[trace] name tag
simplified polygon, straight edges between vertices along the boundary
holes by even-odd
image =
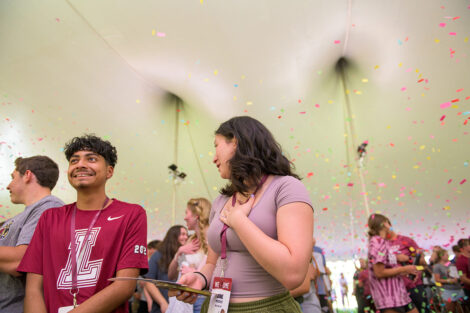
[[[58,313],[67,313],[74,309],[74,308],[73,304],[72,306],[60,307],[58,311]]]
[[[224,313],[228,312],[228,308],[232,286],[232,279],[223,277],[215,277],[213,282],[212,291],[211,289],[212,294],[210,300],[209,306],[208,313]]]

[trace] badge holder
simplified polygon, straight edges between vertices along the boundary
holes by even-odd
[[[224,313],[228,312],[228,309],[230,300],[230,296],[232,288],[232,279],[224,277],[224,273],[227,265],[227,261],[225,257],[224,259],[220,259],[221,263],[221,277],[214,277],[212,287],[212,294],[210,299],[208,313]]]

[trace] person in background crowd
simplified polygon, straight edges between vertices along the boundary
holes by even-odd
[[[71,204],[47,210],[42,214],[30,244],[17,270],[27,273],[24,313],[61,312],[128,312],[128,299],[130,299],[137,283],[132,280],[108,281],[114,277],[138,277],[139,273],[147,271],[148,265],[146,254],[147,220],[145,210],[139,205],[108,198],[106,194],[106,182],[112,178],[117,160],[116,148],[109,142],[93,135],[87,135],[80,137],[76,137],[66,144],[64,151],[69,164],[67,175],[70,183],[77,193],[77,202]]]
[[[148,292],[145,288],[145,282],[141,281],[138,281],[136,290],[134,294],[131,308],[129,312],[136,313],[147,313],[151,311],[152,305],[152,298]],[[161,242],[161,240],[153,240],[147,243],[147,257],[150,261],[151,256],[157,251],[158,246]]]
[[[307,274],[311,253],[313,229],[313,209],[307,190],[294,173],[290,163],[268,129],[258,121],[250,117],[243,116],[233,118],[221,124],[215,133],[215,155],[213,161],[216,165],[222,178],[228,180],[227,186],[221,190],[221,194],[213,203],[207,235],[210,248],[208,254],[206,265],[198,272],[187,273],[180,278],[179,282],[199,289],[207,288],[214,277],[220,277],[223,271],[225,276],[232,279],[232,290],[227,311],[267,312],[276,310],[288,312],[301,312],[300,306],[287,291],[301,286]],[[174,290],[178,300],[192,303],[196,302],[196,295],[186,292],[179,294]],[[202,312],[208,312],[210,300],[209,296],[203,305]],[[212,296],[213,304],[217,296]]]
[[[188,230],[195,231],[193,235],[189,237],[187,242],[179,248],[170,264],[168,272],[168,276],[170,280],[177,280],[183,274],[200,270],[206,261],[208,249],[206,234],[209,223],[209,216],[211,208],[211,203],[206,198],[195,198],[188,201],[184,219],[186,222]],[[186,312],[199,313],[205,298],[204,296],[199,296],[197,301],[193,305],[176,300],[176,298],[170,298],[170,303],[169,312],[181,313]]]
[[[460,249],[458,245],[453,245],[452,248],[454,255],[454,256],[450,262],[454,265],[456,265],[456,261],[458,257],[460,254]]]
[[[56,184],[59,176],[59,169],[56,163],[47,156],[34,156],[27,158],[18,157],[15,161],[15,168],[11,175],[12,180],[6,189],[10,192],[11,203],[25,205],[24,211],[0,224],[0,312],[17,313],[23,312],[23,303],[25,292],[25,277],[17,273],[17,268],[30,242],[40,216],[46,210],[55,207],[59,207],[65,204],[51,193]]]
[[[348,290],[348,285],[343,273],[340,273],[340,278],[339,282],[341,294],[342,299],[342,303],[343,307],[347,307],[345,305],[345,298],[348,306],[349,308]]]
[[[180,247],[185,244],[188,238],[188,233],[186,227],[179,225],[175,225],[168,230],[165,237],[151,257],[149,261],[149,270],[145,277],[150,279],[163,280],[168,281],[168,270],[170,263],[174,257],[174,256]],[[151,297],[153,301],[152,307],[150,313],[165,313],[168,307],[168,289],[158,288],[154,284],[147,282],[145,288]]]
[[[353,277],[353,290],[352,294],[355,296],[358,307],[358,313],[364,313],[364,288],[363,286],[359,284],[359,277],[360,273],[366,270],[366,260],[362,258],[359,259],[359,264],[360,264],[359,268],[355,265],[356,266],[356,270]]]
[[[388,218],[380,214],[373,214],[368,218],[369,236],[368,254],[369,268],[369,278],[372,297],[376,308],[384,313],[390,313],[394,312],[403,313],[407,312],[418,313],[418,312],[407,292],[402,276],[408,274],[418,275],[417,267],[413,265],[398,266],[397,257],[397,247],[390,239],[392,238],[390,222]]]
[[[433,271],[436,284],[440,288],[442,300],[445,302],[446,307],[449,312],[456,312],[456,302],[464,298],[465,295],[461,286],[459,283],[459,276],[456,267],[449,262],[449,256],[447,251],[441,248],[437,252],[437,257],[436,262],[433,266]]]
[[[301,304],[302,311],[305,313],[321,313],[321,306],[317,294],[316,279],[320,276],[320,272],[318,269],[318,262],[315,258],[313,251],[312,253],[312,258],[311,262],[312,266],[313,272],[309,277],[310,281],[310,287],[309,292],[303,295],[303,301]],[[313,236],[313,247],[315,246],[316,242],[315,238]]]
[[[319,301],[321,306],[322,312],[326,312],[333,313],[332,307],[331,296],[331,284],[330,280],[328,276],[329,271],[326,265],[326,261],[322,247],[314,246],[313,250],[313,254],[314,258],[317,262],[317,268],[320,274],[316,278],[317,292]]]
[[[459,239],[458,243],[460,250],[460,254],[456,261],[456,267],[459,272],[460,276],[460,282],[462,283],[464,291],[466,297],[465,304],[469,310],[470,308],[470,251],[470,243],[469,239]]]
[[[390,221],[385,224],[388,236],[387,240],[389,240],[393,250],[396,251],[396,257],[399,264],[404,265],[419,264],[423,266],[427,266],[422,249],[420,248],[412,238],[398,234],[392,228]],[[429,301],[427,300],[425,288],[422,278],[422,272],[419,272],[416,277],[404,275],[402,278],[405,282],[405,286],[413,302],[420,313],[429,313]],[[415,259],[419,257],[419,261]]]
[[[363,270],[359,273],[358,282],[359,287],[363,289],[363,296],[362,300],[364,311],[365,312],[367,313],[371,312],[375,312],[375,306],[371,295],[371,291],[369,278],[368,261],[364,259],[364,263],[365,269]]]

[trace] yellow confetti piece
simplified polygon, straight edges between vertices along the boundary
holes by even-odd
[[[392,175],[392,179],[396,179],[396,175]]]
[[[374,68],[374,69],[378,69],[379,67],[379,65],[375,65]]]
[[[426,146],[425,145],[421,145],[419,149],[422,150],[424,150]]]
[[[437,282],[435,282],[435,285],[439,287],[443,286],[442,285],[441,283]]]
[[[468,42],[469,40],[469,38],[467,36],[464,40],[464,42]]]
[[[137,98],[136,103],[140,103],[140,99],[138,99]]]
[[[441,41],[438,39],[433,40],[436,42],[434,43],[439,43]]]
[[[404,64],[401,62],[397,65],[400,67]]]
[[[446,206],[442,209],[446,210],[450,210],[450,206]]]
[[[418,73],[419,73],[419,69],[416,69],[415,72]]]
[[[368,79],[367,78],[364,78],[361,80],[363,83],[367,83],[368,81]]]
[[[218,70],[214,70],[214,75],[218,75]]]
[[[409,247],[409,250],[412,252],[416,251],[415,250],[413,247]]]
[[[237,97],[235,96],[233,96],[233,100],[236,101],[237,99]]]
[[[156,31],[154,28],[152,31],[152,36],[155,36],[156,32]]]
[[[416,269],[420,271],[423,271],[424,269],[424,267],[420,265],[416,266]]]
[[[246,105],[248,105],[248,106],[253,104],[253,102],[252,101],[248,101],[247,100]]]
[[[328,100],[328,101],[329,104],[333,104],[335,102],[332,100]]]
[[[241,78],[243,80],[247,77],[244,75],[242,75]]]

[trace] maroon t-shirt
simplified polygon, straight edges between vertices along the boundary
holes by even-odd
[[[458,271],[462,273],[462,275],[467,276],[465,277],[470,278],[469,268],[470,266],[470,259],[465,256],[462,254],[460,254],[456,261],[456,266]],[[464,284],[463,285],[465,289],[470,290],[470,285]]]
[[[394,240],[390,240],[394,250],[395,250],[394,254],[403,254],[409,257],[415,257],[418,252],[419,247],[414,240],[406,236],[398,235]],[[406,289],[409,290],[423,284],[422,279],[422,274],[420,273],[416,281],[411,280],[406,274],[402,276],[405,283]]]
[[[89,298],[112,283],[107,279],[116,276],[116,272],[122,269],[131,268],[148,269],[148,263],[146,253],[147,225],[145,209],[138,205],[115,200],[103,210],[91,231],[87,241],[84,246],[84,240],[89,226],[97,211],[87,211],[77,210],[76,214],[75,239],[78,252],[83,248],[83,257],[77,261],[77,279],[79,291],[77,296],[78,304],[82,303]],[[73,298],[70,293],[71,285],[71,255],[70,251],[71,219],[74,203],[61,207],[48,210],[41,216],[30,244],[18,268],[18,272],[26,272],[39,274],[43,276],[43,290],[47,312],[56,313],[60,307],[71,306]],[[126,301],[113,312],[123,313],[128,312],[128,306]]]

